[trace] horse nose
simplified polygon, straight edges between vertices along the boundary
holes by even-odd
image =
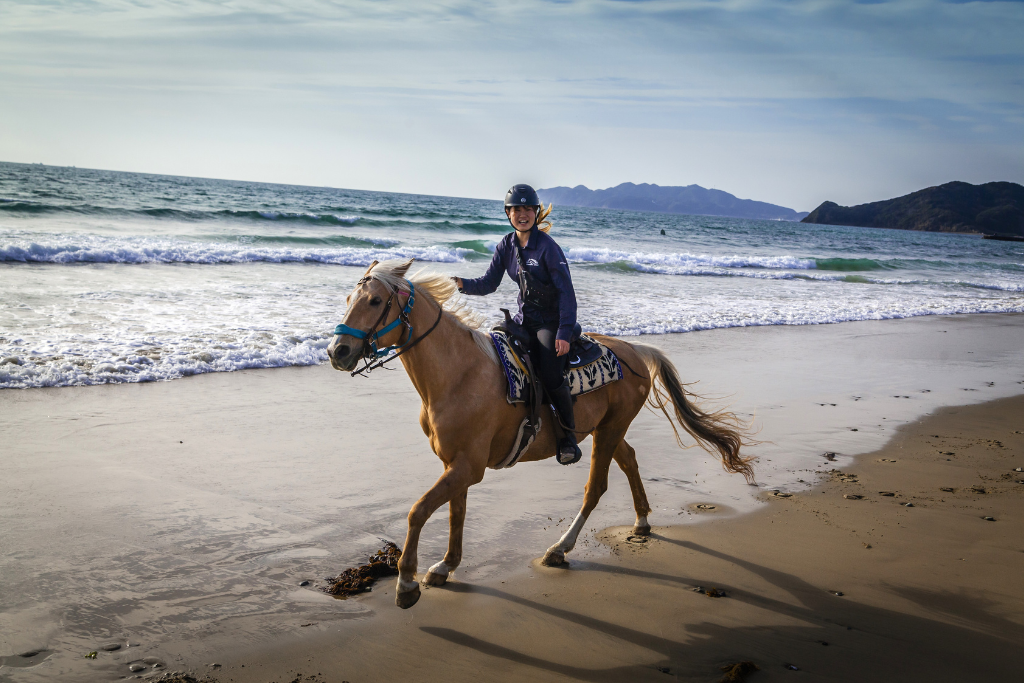
[[[343,359],[347,358],[349,354],[351,349],[350,345],[346,344],[342,344],[335,347],[333,352],[333,356],[336,360]]]

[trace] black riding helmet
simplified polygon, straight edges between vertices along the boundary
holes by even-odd
[[[504,205],[508,217],[509,208],[513,206],[533,206],[537,208],[538,217],[541,209],[541,202],[536,192],[531,186],[524,184],[518,184],[511,187],[506,194]],[[511,219],[509,215],[509,221],[511,225]]]

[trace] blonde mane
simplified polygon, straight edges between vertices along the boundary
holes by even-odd
[[[484,317],[465,304],[464,298],[460,296],[456,285],[449,276],[431,272],[424,268],[410,275],[406,274],[414,259],[402,260],[381,261],[369,271],[368,277],[382,283],[392,292],[404,287],[406,282],[414,283],[417,293],[425,293],[435,300],[441,307],[455,319],[456,323],[469,329],[473,334],[473,338],[479,348],[496,363],[500,362],[488,336],[479,330],[485,321]]]

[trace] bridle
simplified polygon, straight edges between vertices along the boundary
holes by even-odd
[[[351,376],[367,373],[393,360],[413,347],[432,332],[440,322],[444,309],[439,305],[438,317],[435,322],[425,334],[413,340],[413,327],[409,319],[415,300],[415,291],[413,283],[407,281],[409,286],[408,292],[397,289],[391,293],[380,316],[367,332],[339,323],[334,330],[335,335],[346,334],[361,340],[363,344],[360,358],[364,360],[364,367],[350,372]],[[400,325],[406,326],[405,342],[381,348],[377,346],[380,338]],[[376,329],[387,317],[394,303],[396,297],[399,293],[408,295],[407,302],[394,321],[379,330]],[[357,282],[357,287],[373,278],[365,276]]]

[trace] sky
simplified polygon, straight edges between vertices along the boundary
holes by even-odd
[[[826,199],[845,205],[881,200],[952,180],[1024,182],[1024,2],[778,0],[522,1],[174,0],[5,0],[0,3],[0,160],[333,187],[500,199],[509,185],[609,187],[624,182],[707,186],[808,212]]]

